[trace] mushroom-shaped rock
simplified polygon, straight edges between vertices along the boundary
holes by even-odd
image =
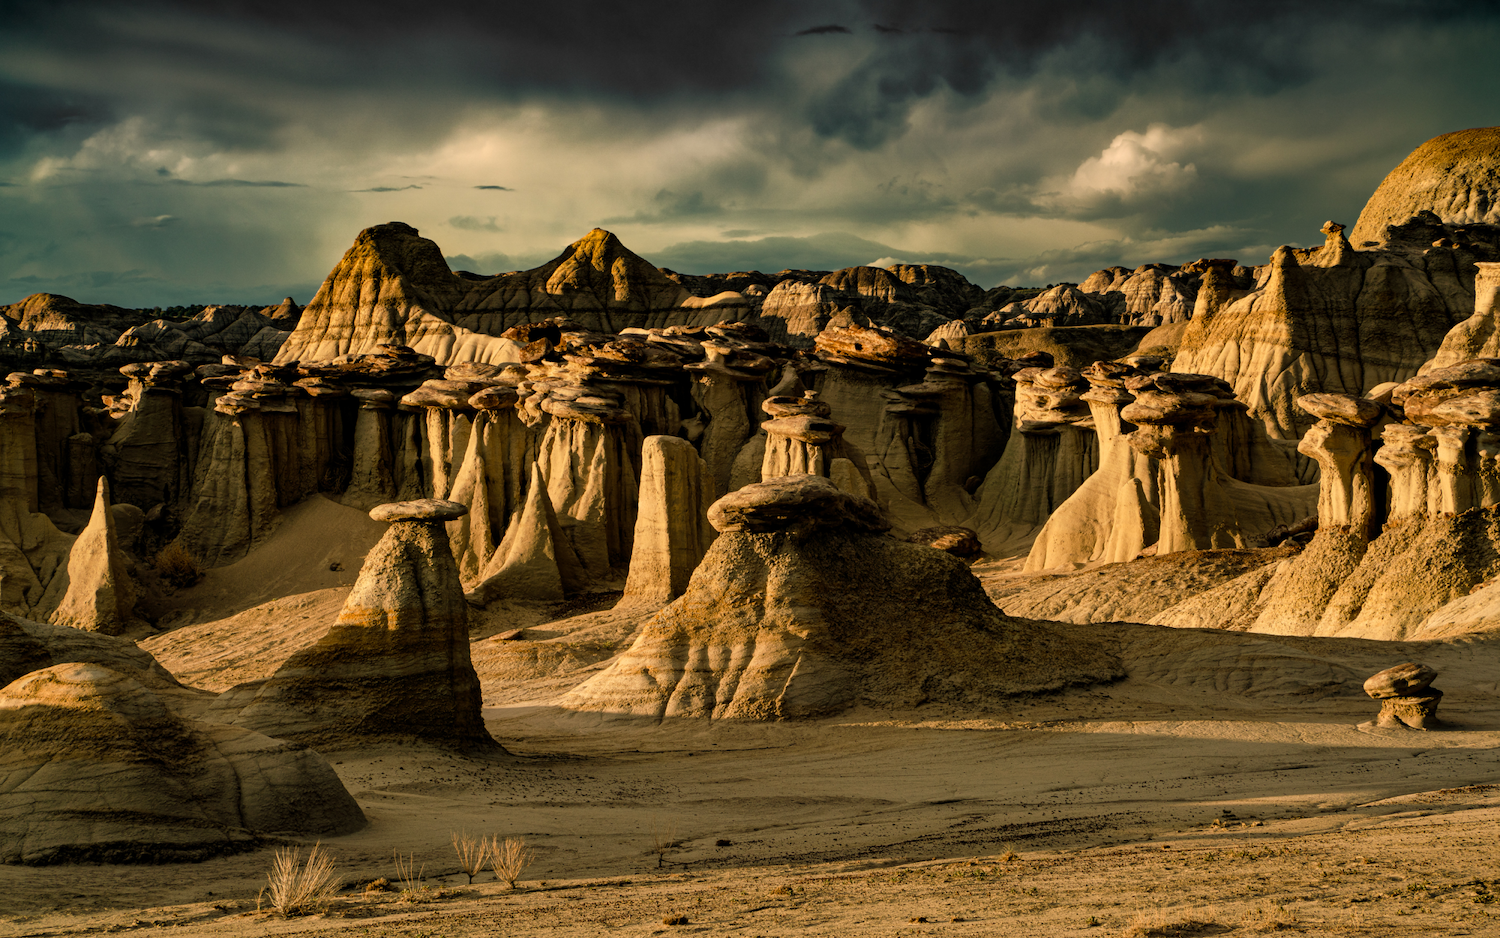
[[[458,519],[468,512],[468,506],[456,502],[443,499],[427,498],[384,504],[370,510],[369,515],[373,520],[388,523],[404,521],[449,521]]]
[[[213,709],[221,715],[230,712],[234,724],[328,747],[349,747],[375,739],[415,739],[460,746],[493,746],[482,720],[479,681],[470,661],[467,605],[444,523],[466,512],[465,506],[433,498],[378,506],[370,517],[393,522],[380,542],[372,549],[334,625],[316,644],[293,655],[266,681],[236,686],[222,696]]]
[[[937,701],[980,708],[1000,705],[1005,696],[1113,679],[1121,673],[1117,661],[1087,640],[1067,642],[1036,624],[1009,619],[992,604],[964,562],[946,553],[885,537],[873,502],[843,493],[822,477],[794,476],[751,485],[718,501],[709,514],[722,532],[693,575],[685,593],[646,622],[637,641],[608,668],[569,693],[561,703],[572,709],[665,717],[703,717],[766,720],[823,716],[860,704],[899,710]]]
[[[254,847],[266,837],[343,835],[364,826],[364,816],[325,759],[315,751],[240,728],[185,720],[174,714],[157,694],[131,676],[97,664],[72,662],[34,671],[0,689],[0,862],[31,864],[66,862],[151,862],[195,860]]]
[[[718,532],[761,532],[792,529],[809,530],[821,527],[851,526],[867,532],[883,532],[891,528],[877,505],[869,499],[843,491],[827,478],[813,475],[789,475],[747,486],[720,499],[709,508],[708,519]]]
[[[1364,690],[1371,697],[1381,701],[1382,708],[1374,724],[1383,728],[1433,729],[1441,725],[1435,714],[1444,693],[1430,686],[1438,675],[1434,669],[1419,663],[1407,662],[1382,671],[1366,680]]]
[[[1370,428],[1384,415],[1384,408],[1375,400],[1334,393],[1315,393],[1297,397],[1297,404],[1299,408],[1317,418],[1354,427]]]
[[[1374,534],[1375,517],[1374,446],[1370,429],[1384,413],[1382,405],[1370,400],[1334,393],[1302,395],[1296,402],[1302,410],[1319,418],[1319,422],[1307,431],[1297,448],[1300,452],[1317,460],[1321,468],[1318,514],[1320,528],[1347,527],[1360,539],[1367,540]]]

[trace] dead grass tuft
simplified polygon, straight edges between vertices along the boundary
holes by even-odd
[[[300,848],[278,848],[275,853],[272,870],[268,877],[268,884],[264,892],[272,910],[285,917],[319,913],[327,909],[342,884],[335,874],[333,858],[316,843],[303,864]]]
[[[1287,908],[1267,902],[1245,912],[1241,917],[1240,924],[1242,928],[1255,933],[1269,933],[1301,929],[1301,924],[1296,914]]]
[[[1211,911],[1195,910],[1180,915],[1169,915],[1162,910],[1138,911],[1123,933],[1121,938],[1199,938],[1203,936],[1217,935],[1230,930],[1227,926],[1220,925]]]

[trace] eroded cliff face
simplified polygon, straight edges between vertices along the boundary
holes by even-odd
[[[1450,330],[1474,312],[1474,263],[1495,250],[1490,244],[1432,246],[1427,223],[1418,221],[1376,250],[1356,251],[1336,223],[1324,225],[1325,244],[1313,249],[1278,248],[1261,274],[1256,289],[1212,314],[1195,316],[1187,326],[1172,370],[1213,375],[1227,381],[1273,439],[1296,440],[1313,422],[1294,405],[1297,396],[1323,391],[1359,395],[1381,383],[1406,380],[1434,355]]]

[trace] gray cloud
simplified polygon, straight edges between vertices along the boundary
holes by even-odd
[[[1492,122],[1500,75],[1490,64],[1500,29],[1494,4],[1373,0],[1308,4],[1286,0],[1150,0],[1137,4],[1082,0],[1028,7],[974,0],[838,0],[814,8],[781,0],[748,0],[732,9],[682,0],[512,8],[502,22],[479,2],[438,3],[415,19],[393,2],[309,4],[287,0],[143,0],[127,10],[95,0],[25,1],[0,7],[0,179],[0,280],[96,290],[72,271],[145,271],[111,290],[270,288],[270,300],[322,277],[362,226],[386,220],[395,201],[414,225],[442,230],[454,257],[504,258],[509,267],[605,222],[648,258],[682,269],[845,266],[908,249],[996,279],[1105,263],[1187,259],[1190,244],[1254,247],[1311,240],[1324,217],[1350,222],[1382,175],[1426,136]],[[477,190],[506,191],[504,226],[472,203]],[[870,248],[836,250],[828,231],[853,231]],[[369,61],[421,61],[421,69],[369,69]]]
[[[503,229],[497,225],[495,216],[490,216],[483,218],[472,216],[453,216],[448,221],[449,225],[460,230],[477,231],[499,232]]]

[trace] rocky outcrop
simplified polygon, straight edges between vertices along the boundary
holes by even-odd
[[[1424,142],[1386,176],[1364,207],[1350,235],[1355,246],[1369,246],[1387,240],[1388,226],[1400,226],[1423,211],[1431,211],[1445,224],[1500,224],[1500,127],[1470,129],[1444,134]]]
[[[237,686],[220,697],[211,712],[226,722],[327,748],[347,748],[378,739],[413,739],[463,747],[494,746],[483,725],[478,679],[470,662],[467,605],[444,525],[468,511],[457,503],[431,499],[382,505],[370,512],[373,519],[392,523],[384,538],[371,550],[336,622],[318,643],[292,656],[267,681]]]
[[[895,710],[939,702],[981,708],[999,705],[1007,696],[1113,679],[1121,673],[1117,662],[1088,643],[1065,643],[1039,625],[1008,619],[991,604],[964,562],[944,552],[882,536],[887,525],[875,504],[815,476],[790,476],[740,489],[713,505],[709,516],[720,535],[692,577],[687,592],[648,621],[633,646],[604,671],[570,692],[562,701],[568,708],[643,716],[770,720],[818,717],[860,704]]]
[[[394,222],[364,230],[303,311],[296,328],[277,354],[276,361],[321,360],[373,351],[378,344],[397,342],[434,357],[441,365],[473,360],[492,363],[520,360],[520,343],[501,335],[511,328],[565,314],[589,329],[613,333],[627,327],[658,327],[676,324],[705,325],[722,320],[724,307],[746,308],[743,296],[698,298],[627,249],[610,233],[596,228],[552,261],[534,269],[489,277],[459,276],[450,271],[437,245],[406,225]]]
[[[12,375],[0,389],[0,611],[45,617],[61,598],[66,582],[65,566],[74,538],[59,531],[52,521],[39,510],[35,417],[36,393],[25,375]]]
[[[30,864],[69,862],[152,862],[195,860],[254,847],[280,837],[342,835],[364,827],[365,817],[324,758],[311,750],[239,728],[194,722],[177,717],[157,694],[132,677],[98,664],[73,662],[34,671],[0,689],[0,862]]]
[[[1422,372],[1450,367],[1464,360],[1484,358],[1500,358],[1500,261],[1485,261],[1474,264],[1478,270],[1474,284],[1474,311],[1472,316],[1454,326],[1444,338],[1437,352],[1430,361],[1423,366]]]
[[[69,627],[37,622],[0,612],[0,688],[33,671],[71,662],[91,663],[126,674],[154,689],[171,691],[181,689],[179,682],[149,654],[131,641]]]

